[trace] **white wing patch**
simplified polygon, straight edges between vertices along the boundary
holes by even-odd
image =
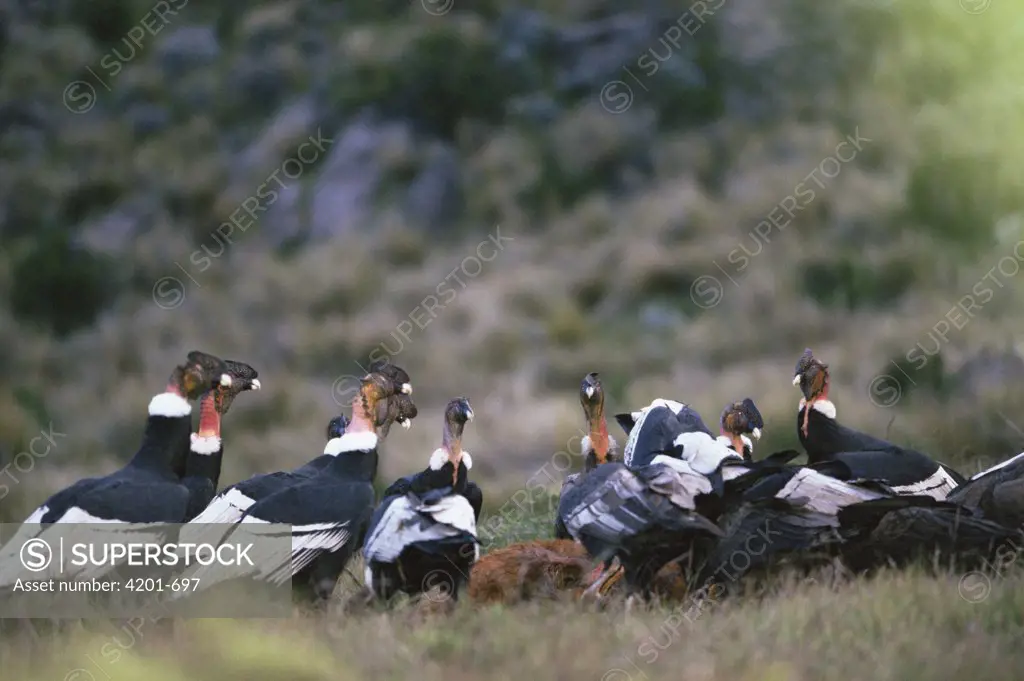
[[[21,549],[29,539],[38,538],[52,546],[56,544],[47,538],[47,527],[41,526],[41,520],[50,511],[47,506],[43,505],[32,513],[24,522],[15,535],[0,552],[0,587],[14,583],[19,578],[43,579],[58,576],[56,561],[43,571],[32,573],[25,571],[20,559]],[[71,507],[61,516],[55,520],[52,524],[101,524],[121,523],[125,521],[97,517],[78,507]]]
[[[49,507],[44,504],[44,505],[35,510],[24,522],[24,524],[36,524],[41,523],[43,518],[49,511]]]
[[[456,494],[451,494],[432,504],[422,504],[416,507],[416,511],[430,515],[436,522],[476,536],[476,528],[475,515],[472,507],[464,496]]]
[[[579,540],[583,529],[590,535],[610,540],[634,534],[627,521],[632,520],[642,523],[642,519],[638,519],[621,510],[628,499],[639,497],[645,493],[646,487],[636,476],[626,469],[620,469],[606,479],[600,487],[590,492],[573,508],[568,511],[563,519],[564,525],[573,538]]]
[[[215,523],[219,524],[230,523],[237,523],[248,509],[256,502],[235,487],[220,494],[212,500],[208,506],[188,524],[200,524]]]
[[[189,543],[219,545],[231,531],[230,527],[224,527],[240,522],[248,509],[256,502],[235,487],[217,495],[202,512],[181,528],[180,539],[181,543]]]
[[[729,481],[739,477],[751,471],[752,469],[744,465],[723,465],[721,469],[721,473],[724,481]]]
[[[200,579],[204,590],[229,579],[246,576],[280,585],[289,580],[323,554],[339,550],[351,540],[350,521],[291,526],[291,544],[288,550],[276,550],[254,557],[255,566],[251,568],[240,566],[233,570],[219,565],[215,571],[206,566],[196,565],[187,573],[187,577]],[[272,524],[268,521],[249,515],[240,520],[240,524]],[[171,595],[172,600],[185,596],[183,592]]]
[[[475,516],[471,504],[461,495],[448,495],[434,504],[423,504],[414,494],[408,494],[390,503],[372,534],[365,543],[364,556],[367,561],[390,563],[396,561],[406,547],[413,543],[440,539],[456,536],[463,532],[476,536]]]
[[[652,409],[659,406],[663,406],[669,408],[676,416],[688,405],[672,400],[667,400],[659,398],[652,401],[652,402],[646,409]]]
[[[1004,468],[1012,464],[1021,460],[1024,458],[1024,452],[976,474],[969,479],[972,481],[993,472]]]
[[[723,460],[734,458],[742,460],[741,456],[733,449],[720,441],[702,432],[689,432],[678,435],[672,444],[683,448],[682,459],[690,463],[694,471],[706,475],[711,473],[718,469]]]
[[[126,521],[95,516],[78,507],[70,507],[68,511],[59,518],[53,522],[56,524],[64,524],[68,523],[81,524],[91,524],[118,523],[127,524]]]
[[[286,570],[284,565],[277,567],[276,573],[270,573],[270,582],[279,583],[292,577],[310,564],[322,554],[337,551],[347,544],[352,535],[349,529],[350,521],[346,521],[342,523],[325,523],[300,526],[292,526],[292,548],[290,564],[290,569]]]
[[[818,472],[809,468],[801,468],[776,495],[776,497],[790,502],[802,509],[833,517],[844,507],[854,503],[882,498],[882,494],[856,486]]]
[[[676,401],[657,398],[648,405],[637,412],[632,412],[632,416],[634,420],[634,424],[630,432],[623,450],[623,461],[627,467],[632,466],[634,452],[639,436],[640,432],[647,417],[651,411],[658,407],[663,407],[667,408],[677,416],[687,405]]]
[[[930,496],[939,501],[945,500],[949,493],[958,486],[956,482],[940,464],[935,473],[920,482],[908,485],[890,487],[893,491],[900,495],[925,495]]]

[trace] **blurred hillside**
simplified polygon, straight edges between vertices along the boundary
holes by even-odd
[[[295,466],[322,451],[324,426],[350,394],[350,378],[376,357],[390,356],[413,375],[420,414],[411,432],[391,432],[382,479],[423,466],[440,432],[440,411],[449,397],[467,395],[478,416],[465,440],[493,504],[544,470],[562,476],[555,453],[578,451],[578,380],[597,370],[610,388],[610,412],[632,410],[660,395],[691,402],[713,423],[727,401],[753,396],[767,419],[761,452],[796,445],[792,367],[806,345],[833,367],[833,396],[845,423],[922,448],[969,473],[1024,448],[1024,360],[1018,352],[1024,231],[1021,227],[1021,10],[1001,1],[706,0],[681,10],[677,3],[540,0],[517,2],[270,1],[203,3],[138,0],[39,3],[3,1],[0,36],[0,346],[0,466],[6,473],[0,518],[18,519],[50,492],[90,472],[110,470],[136,448],[148,399],[189,349],[205,350],[256,365],[265,390],[239,399],[226,420],[226,484],[259,471]]]

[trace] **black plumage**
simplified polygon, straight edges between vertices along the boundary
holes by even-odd
[[[622,452],[623,462],[629,467],[639,467],[649,464],[653,458],[669,449],[680,434],[700,432],[714,437],[696,410],[684,404],[670,400],[656,399],[651,404],[637,412],[616,415],[616,419],[628,436]]]
[[[335,456],[316,476],[273,492],[249,505],[239,524],[284,524],[290,526],[291,552],[273,559],[261,561],[252,577],[273,584],[289,583],[300,600],[322,604],[329,598],[345,566],[364,540],[366,529],[374,507],[373,483],[377,474],[379,437],[374,431],[374,416],[377,404],[393,394],[394,386],[385,376],[371,373],[363,379],[358,397],[353,400],[353,415],[347,431],[337,441]],[[201,578],[202,590],[214,586],[217,582],[206,576]],[[204,569],[198,567],[189,577],[200,576]]]
[[[381,504],[375,511],[371,520],[363,553],[366,564],[366,585],[375,596],[386,600],[396,593],[416,594],[428,591],[436,586],[456,600],[479,554],[476,525],[480,507],[472,501],[482,504],[482,493],[477,494],[478,487],[469,494],[468,472],[472,466],[472,458],[462,448],[462,437],[465,425],[474,415],[467,399],[457,398],[447,404],[441,447],[434,451],[428,467],[420,473],[401,479],[389,487]]]
[[[261,389],[257,371],[246,363],[224,359],[226,371],[233,381],[230,386],[219,386],[200,397],[200,422],[197,431],[191,435],[191,441],[186,463],[186,473],[181,483],[189,489],[188,510],[182,522],[190,521],[206,508],[215,496],[220,477],[224,452],[220,420],[229,410],[235,398],[242,392]]]
[[[804,393],[798,412],[797,429],[801,444],[807,452],[809,465],[820,465],[822,471],[838,475],[844,479],[865,478],[885,481],[898,494],[913,495],[926,494],[940,500],[965,480],[958,472],[920,452],[894,444],[844,426],[837,421],[835,405],[828,399],[829,383],[827,366],[819,362],[806,350],[797,366],[797,374],[794,379]],[[839,462],[833,465],[825,462]]]
[[[17,567],[16,553],[12,562],[10,552],[18,550],[28,539],[44,534],[47,526],[56,523],[182,523],[189,512],[190,488],[182,484],[188,457],[191,426],[191,401],[216,385],[230,386],[231,379],[222,360],[202,352],[192,351],[184,364],[175,368],[165,390],[150,401],[145,429],[140,447],[130,461],[119,470],[106,476],[84,479],[50,497],[27,518],[22,527],[0,553],[0,565],[4,565],[0,585],[6,584],[6,572]]]
[[[567,475],[560,489],[559,500],[570,489],[580,481],[581,477],[599,465],[620,460],[617,442],[608,434],[604,408],[605,393],[599,375],[594,371],[585,376],[581,383],[579,396],[585,419],[587,433],[581,440],[581,454],[583,458],[583,472]],[[555,513],[554,536],[559,539],[572,539],[563,522],[560,515]]]
[[[1024,528],[1024,454],[1020,454],[977,474],[951,492],[946,499],[950,502],[979,512],[986,518],[1013,529]]]
[[[622,567],[627,586],[631,592],[648,593],[651,581],[660,568],[689,549],[693,541],[703,536],[721,536],[721,530],[712,522],[696,511],[696,500],[700,495],[714,493],[710,481],[681,462],[677,466],[657,464],[631,469],[621,463],[614,462],[600,465],[580,477],[576,484],[566,489],[560,499],[558,513],[562,523],[571,537],[581,542],[591,556],[608,564],[616,557]],[[606,568],[604,576],[596,581],[592,588],[600,589],[603,581],[614,571]]]
[[[982,567],[995,556],[1002,546],[1021,546],[1022,534],[1020,528],[1009,528],[949,501],[939,501],[927,496],[908,497],[902,496],[854,504],[841,510],[838,517],[849,538],[843,547],[844,563],[858,571],[889,565],[902,566],[921,559],[948,565],[951,569],[967,570]]]
[[[223,524],[236,523],[254,503],[293,486],[313,479],[328,467],[338,454],[341,440],[351,422],[343,415],[338,415],[331,420],[326,429],[328,441],[322,453],[295,469],[256,475],[227,487],[211,499],[210,503],[192,521],[199,524]],[[386,369],[388,374],[372,373],[386,388],[386,397],[373,406],[374,424],[380,437],[384,437],[395,419],[405,419],[402,425],[410,423],[417,413],[416,406],[403,390],[411,391],[408,374],[394,364],[374,364]]]

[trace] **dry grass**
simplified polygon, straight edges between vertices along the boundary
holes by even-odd
[[[1016,574],[996,582],[986,600],[970,604],[958,594],[957,576],[928,577],[913,571],[901,574],[891,573],[833,588],[784,579],[768,595],[699,606],[691,604],[627,615],[618,604],[605,612],[595,612],[571,603],[527,604],[511,608],[462,605],[449,615],[425,615],[411,607],[349,619],[247,622],[220,620],[193,621],[180,624],[173,639],[155,632],[151,622],[92,635],[78,635],[54,641],[51,649],[31,657],[12,642],[6,646],[6,678],[128,681],[143,678],[165,681],[218,679],[301,680],[405,679],[414,676],[422,680],[550,678],[617,681],[678,677],[708,680],[937,681],[971,678],[1014,681],[1024,673],[1024,658],[1018,642],[1024,631],[1024,585]]]

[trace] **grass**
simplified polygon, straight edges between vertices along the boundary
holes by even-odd
[[[96,623],[89,632],[66,633],[37,645],[18,638],[0,642],[0,658],[5,678],[127,681],[140,678],[168,681],[231,679],[308,681],[419,678],[425,681],[480,678],[517,679],[525,677],[617,681],[682,677],[719,681],[795,681],[952,681],[974,676],[994,681],[1019,679],[1024,667],[1019,641],[1024,631],[1024,576],[1015,565],[1005,565],[1000,574],[933,574],[918,568],[838,582],[780,572],[765,586],[739,588],[735,597],[687,601],[627,612],[615,601],[603,612],[570,600],[482,608],[464,600],[447,616],[407,601],[391,609],[347,617],[339,614],[298,616],[289,620],[191,620],[178,622],[173,634],[142,618],[119,626]],[[542,531],[550,517],[539,509],[522,519],[519,529],[496,540],[495,545]]]

